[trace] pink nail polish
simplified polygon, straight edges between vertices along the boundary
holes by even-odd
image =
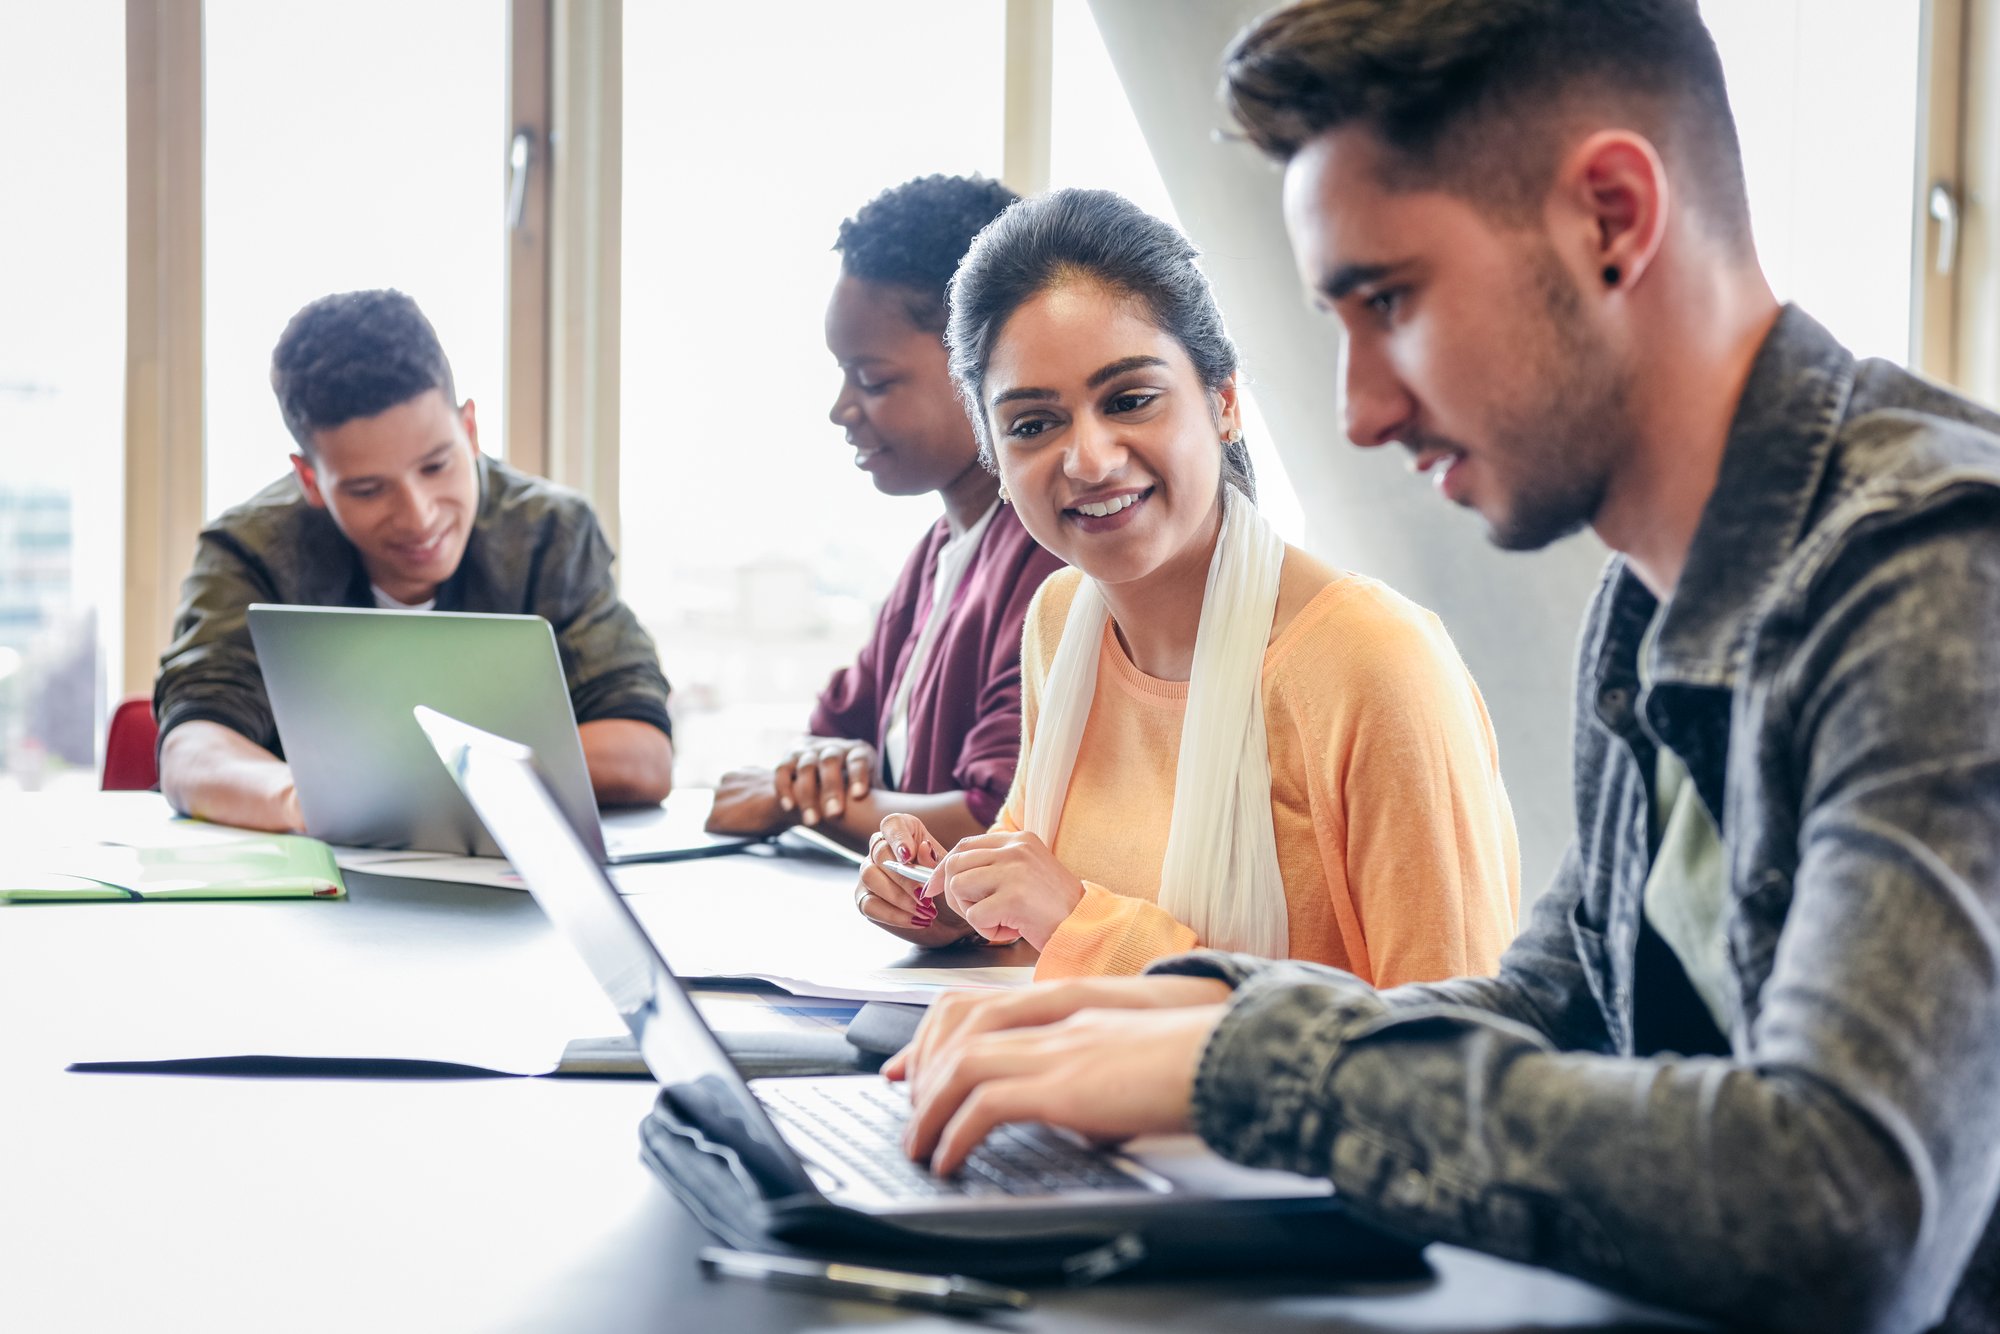
[[[900,862],[907,863],[911,861],[911,854],[907,845],[899,843],[896,846],[897,857]]]

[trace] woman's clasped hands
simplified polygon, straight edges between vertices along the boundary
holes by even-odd
[[[974,934],[995,945],[1024,939],[1040,950],[1083,898],[1084,886],[1034,834],[1002,830],[965,838],[945,854],[920,820],[910,815],[890,815],[871,839],[868,864],[863,869],[857,891],[857,907],[866,916],[893,933],[929,948],[960,942]],[[888,869],[891,863],[935,868],[928,884],[921,885]]]

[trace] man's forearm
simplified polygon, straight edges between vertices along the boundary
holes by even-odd
[[[1763,1069],[1711,1059],[1632,1060],[1553,1051],[1535,1032],[1493,1015],[1439,1006],[1429,1013],[1387,1009],[1366,985],[1326,969],[1318,978],[1282,965],[1245,981],[1204,1053],[1193,1100],[1195,1127],[1218,1151],[1250,1165],[1327,1176],[1354,1209],[1399,1229],[1578,1274],[1652,1300],[1781,1329],[1912,1328],[1910,1304],[1927,1276],[1948,1283],[1952,1244],[1923,1238],[1926,1208],[1918,1175],[1867,1110],[1809,1071]]]
[[[1386,991],[1371,991],[1383,1008],[1392,1012],[1450,1006],[1483,1011],[1528,1028],[1559,1049],[1606,1052],[1613,1048],[1600,1011],[1574,956],[1570,919],[1580,888],[1573,845],[1549,888],[1533,905],[1522,931],[1502,956],[1499,975],[1405,984]],[[1310,974],[1336,972],[1316,966],[1206,950],[1153,963],[1147,972],[1215,977],[1235,987],[1273,969]]]
[[[601,805],[652,805],[663,801],[671,790],[673,754],[671,739],[652,724],[632,719],[601,719],[580,724],[579,733],[596,800]]]
[[[160,751],[161,791],[177,811],[217,823],[262,830],[295,831],[303,826],[289,766],[267,750],[220,723],[199,719],[180,724],[167,734]]]

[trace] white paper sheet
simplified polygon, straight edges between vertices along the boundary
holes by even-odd
[[[729,978],[766,982],[796,996],[927,1005],[948,989],[999,991],[1024,987],[1032,980],[1032,967],[974,967],[959,969],[937,968],[884,968],[848,971],[836,970],[818,971],[810,978],[764,973],[731,974]]]
[[[338,848],[335,858],[343,870],[354,870],[401,879],[434,881],[524,891],[528,888],[509,863],[502,859],[402,851]]]

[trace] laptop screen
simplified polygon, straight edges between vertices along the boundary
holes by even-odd
[[[737,1151],[766,1183],[790,1190],[812,1192],[810,1180],[631,911],[562,814],[535,768],[531,750],[419,706],[415,715],[446,766],[542,909],[582,958],[636,1038],[646,1064],[684,1116]]]

